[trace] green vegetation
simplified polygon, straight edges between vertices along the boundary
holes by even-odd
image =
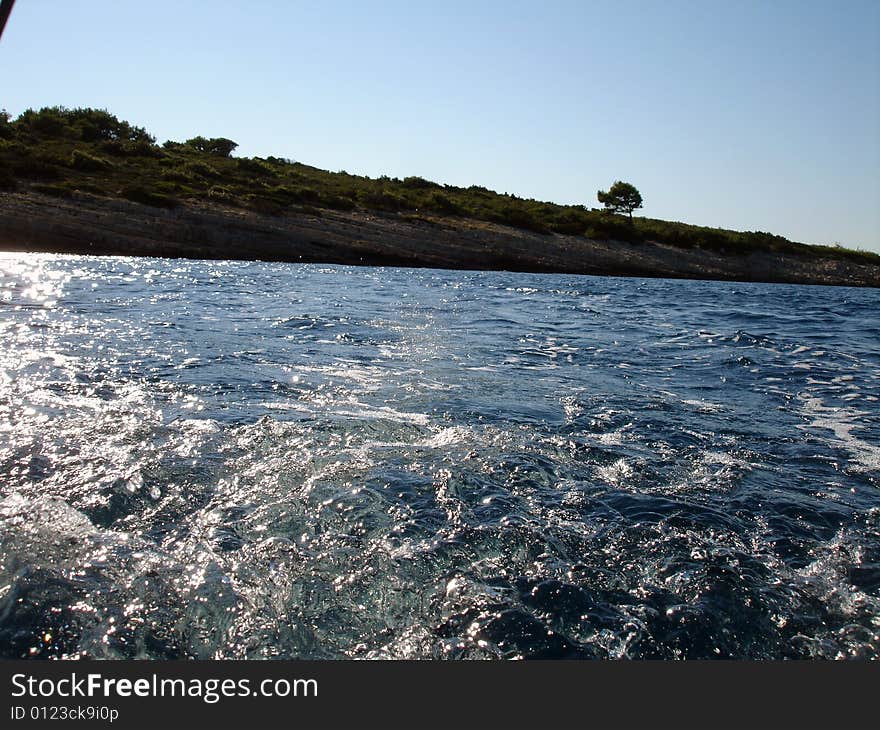
[[[642,207],[643,203],[642,196],[635,186],[629,183],[621,181],[616,181],[608,191],[598,191],[597,195],[598,201],[604,205],[607,211],[615,214],[626,213],[632,221],[632,212]]]
[[[265,215],[282,216],[306,212],[319,213],[321,209],[360,210],[410,220],[432,221],[439,217],[458,217],[472,225],[479,221],[503,224],[543,234],[559,233],[635,243],[651,241],[687,248],[695,247],[733,253],[768,250],[810,257],[828,256],[880,264],[877,254],[834,247],[807,246],[765,232],[739,232],[630,216],[641,205],[641,196],[631,184],[616,182],[606,194],[608,210],[589,209],[578,205],[561,205],[497,193],[480,186],[460,187],[439,184],[419,177],[373,178],[323,170],[279,157],[239,158],[231,156],[237,145],[230,139],[196,137],[185,142],[167,142],[160,147],[148,132],[101,110],[54,107],[23,112],[16,120],[0,112],[0,190],[30,190],[56,196],[70,196],[76,191],[131,200],[160,208],[203,202],[251,210]],[[614,212],[629,213],[629,220]]]

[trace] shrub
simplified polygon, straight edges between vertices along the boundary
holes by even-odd
[[[75,169],[86,172],[98,172],[111,169],[113,165],[109,160],[78,150],[74,150],[71,155],[70,165]]]
[[[149,189],[142,185],[134,184],[122,188],[119,192],[120,196],[131,201],[154,207],[167,208],[173,208],[179,205],[179,201],[172,197]]]
[[[229,187],[223,186],[214,186],[208,189],[207,194],[208,199],[214,202],[221,202],[231,204],[235,203],[236,201],[232,191]]]
[[[26,156],[31,154],[31,151],[29,147],[21,142],[11,139],[4,139],[0,138],[0,155],[5,157],[20,156]]]
[[[10,116],[6,110],[0,110],[0,139],[8,139],[12,137],[14,130],[10,120]]]
[[[537,219],[527,210],[517,206],[510,205],[506,205],[491,217],[493,221],[514,227],[525,229],[540,233],[550,233],[549,228],[543,223]]]
[[[405,177],[401,183],[404,188],[415,189],[423,189],[440,188],[441,186],[437,183],[425,179],[417,176],[411,176],[409,177]]]
[[[16,128],[26,134],[44,137],[61,137],[69,135],[68,125],[60,107],[44,108],[38,111],[28,109],[20,115],[14,123]]]
[[[157,146],[145,140],[135,141],[128,141],[108,140],[101,143],[100,149],[107,154],[118,157],[146,157],[161,158],[165,157],[165,153]]]
[[[57,164],[48,161],[44,158],[28,154],[19,158],[13,162],[11,166],[14,174],[19,178],[43,180],[54,180],[61,177],[61,172]]]
[[[41,194],[53,197],[57,197],[68,198],[72,196],[73,190],[69,185],[63,184],[48,184],[38,183],[31,186],[31,190]]]
[[[644,234],[637,228],[630,224],[628,220],[618,216],[602,213],[604,214],[593,215],[591,221],[586,230],[586,236],[593,239],[638,242],[644,240]]]
[[[17,189],[18,183],[12,170],[7,165],[0,164],[0,190],[9,191]]]
[[[186,141],[186,145],[199,152],[227,158],[239,145],[235,142],[226,138],[206,138],[201,136],[197,136]]]
[[[320,196],[320,203],[329,208],[348,211],[353,210],[356,206],[355,201],[350,198],[330,193],[325,193]]]
[[[161,172],[161,179],[171,182],[182,183],[190,183],[194,180],[193,176],[189,174],[182,168],[170,168]]]
[[[237,158],[235,162],[239,171],[251,175],[266,177],[275,176],[276,174],[272,168],[259,160],[251,158]]]
[[[320,199],[320,194],[312,188],[308,187],[297,188],[291,189],[291,202],[304,203],[318,203]]]
[[[263,215],[276,216],[282,215],[284,211],[284,207],[274,200],[256,195],[248,195],[245,199],[245,203],[246,207],[255,212]]]
[[[80,181],[75,184],[75,191],[90,193],[96,195],[104,196],[108,194],[104,186],[94,184],[84,181]],[[70,185],[72,183],[65,183]]]
[[[367,207],[378,210],[389,211],[398,211],[404,207],[408,207],[400,197],[384,190],[368,191],[359,194],[359,199],[361,203]]]
[[[206,178],[217,178],[221,177],[221,173],[211,165],[198,161],[190,161],[192,162],[187,162],[182,166],[182,170],[187,174],[191,176]]]
[[[152,143],[156,140],[144,130],[119,119],[105,110],[84,108],[70,109],[63,107],[45,107],[37,111],[29,109],[22,113],[14,123],[15,127],[26,135],[33,135],[50,138],[64,138],[92,142],[104,140],[117,140]]]
[[[148,134],[144,128],[132,125],[125,121],[121,121],[114,115],[105,110],[95,109],[76,109],[72,110],[64,110],[63,113],[71,127],[78,131],[79,138],[86,142],[111,141],[139,143],[152,146],[155,142],[155,138]]]
[[[553,214],[550,218],[550,227],[554,232],[572,235],[582,235],[588,226],[588,218],[586,213],[581,211],[569,209],[563,209],[561,212]]]
[[[425,202],[423,207],[441,213],[453,215],[460,215],[464,212],[462,206],[445,195],[441,193],[433,193]]]

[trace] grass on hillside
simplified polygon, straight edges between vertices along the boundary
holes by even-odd
[[[558,233],[632,242],[654,241],[685,248],[701,248],[732,253],[773,250],[808,257],[830,257],[880,265],[880,256],[869,252],[826,246],[808,246],[765,232],[740,232],[637,217],[630,222],[627,218],[582,206],[566,206],[498,193],[476,185],[465,188],[436,183],[419,177],[373,178],[323,170],[283,158],[249,158],[232,156],[236,143],[223,138],[205,139],[200,136],[182,143],[169,141],[160,147],[149,133],[102,110],[53,107],[26,111],[14,120],[0,111],[0,190],[28,189],[50,195],[68,196],[77,190],[103,196],[119,197],[156,207],[172,208],[188,201],[210,201],[275,216],[322,209],[363,210],[412,218],[440,215],[494,222],[544,234]]]

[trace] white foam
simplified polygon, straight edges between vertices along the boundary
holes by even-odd
[[[690,399],[681,401],[685,404],[696,408],[700,411],[706,413],[716,413],[724,410],[724,406],[707,401]]]
[[[598,477],[607,482],[616,486],[622,486],[625,481],[633,475],[633,469],[631,465],[627,463],[625,459],[622,458],[610,464],[604,466],[596,467],[596,473]]]
[[[419,442],[419,445],[431,448],[442,448],[463,441],[471,433],[468,428],[461,426],[445,427],[433,436],[423,441]]]
[[[386,406],[374,407],[358,403],[356,403],[357,409],[335,409],[331,411],[334,415],[362,419],[388,420],[403,423],[409,423],[419,425],[426,425],[430,422],[427,414],[399,411]]]
[[[853,435],[852,431],[861,427],[861,418],[869,414],[864,411],[859,411],[843,408],[825,406],[819,397],[805,397],[802,414],[811,420],[807,427],[827,429],[834,434],[836,444],[850,452],[855,459],[857,471],[871,471],[880,469],[880,448]]]

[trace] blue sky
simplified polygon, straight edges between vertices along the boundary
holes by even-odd
[[[0,45],[0,105],[14,115],[31,106],[98,106],[149,129],[160,141],[201,135],[230,137],[240,143],[239,154],[284,156],[327,169],[371,175],[417,175],[457,185],[477,184],[527,197],[598,207],[594,193],[619,178],[636,184],[646,200],[643,215],[704,225],[770,231],[806,242],[834,243],[880,251],[880,3],[876,1],[654,2],[479,2],[289,2],[18,0]]]

